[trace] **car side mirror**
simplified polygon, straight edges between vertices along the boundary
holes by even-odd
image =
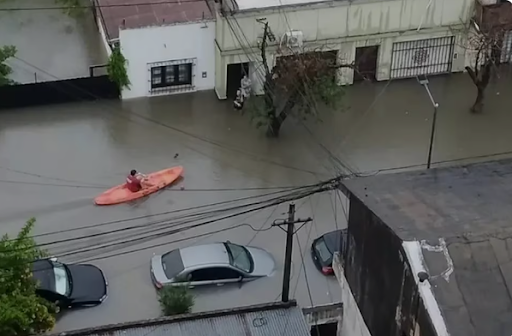
[[[49,257],[48,259],[53,262],[55,262],[59,259],[57,257],[51,256],[53,257]]]

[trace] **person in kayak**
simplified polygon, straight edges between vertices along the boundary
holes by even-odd
[[[149,187],[153,185],[147,181],[147,177],[143,174],[139,173],[135,170],[131,170],[129,175],[127,176],[126,181],[126,185],[127,189],[133,192],[137,192],[141,190]]]

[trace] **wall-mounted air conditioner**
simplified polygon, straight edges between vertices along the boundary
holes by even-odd
[[[293,31],[286,32],[285,36],[286,42],[286,46],[290,48],[293,48],[302,47],[303,43],[303,35],[302,31],[295,30],[291,30]]]

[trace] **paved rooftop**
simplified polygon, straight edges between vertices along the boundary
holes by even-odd
[[[119,29],[130,29],[146,27],[179,24],[213,19],[213,14],[207,1],[195,0],[101,0],[97,0],[108,36],[111,40],[119,37]]]
[[[354,179],[346,182],[346,188],[361,200],[405,241],[420,240],[423,262],[430,275],[429,281],[450,336],[484,335],[488,336],[511,335],[512,328],[512,160],[501,160],[458,167],[433,169],[428,171],[409,172]]]
[[[302,310],[296,306],[295,300],[287,303],[274,303],[199,313],[173,316],[149,320],[133,322],[65,332],[52,335],[55,336],[164,336],[202,336],[206,335],[241,336],[310,336],[310,328],[306,322]]]

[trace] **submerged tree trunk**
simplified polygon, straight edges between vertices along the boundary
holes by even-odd
[[[477,88],[477,95],[475,101],[470,110],[473,113],[481,113],[483,110],[485,94],[485,91],[490,81],[491,73],[493,64],[492,60],[489,59],[482,65],[477,73],[469,66],[466,67],[468,74]]]
[[[481,113],[483,109],[483,104],[485,92],[485,87],[477,86],[477,96],[473,105],[471,108],[471,112],[476,113]]]
[[[269,121],[267,131],[267,136],[272,137],[279,137],[281,127],[284,122],[287,118],[292,109],[294,108],[296,101],[292,98],[288,99],[285,105],[278,115],[275,106],[272,115],[269,115]]]

